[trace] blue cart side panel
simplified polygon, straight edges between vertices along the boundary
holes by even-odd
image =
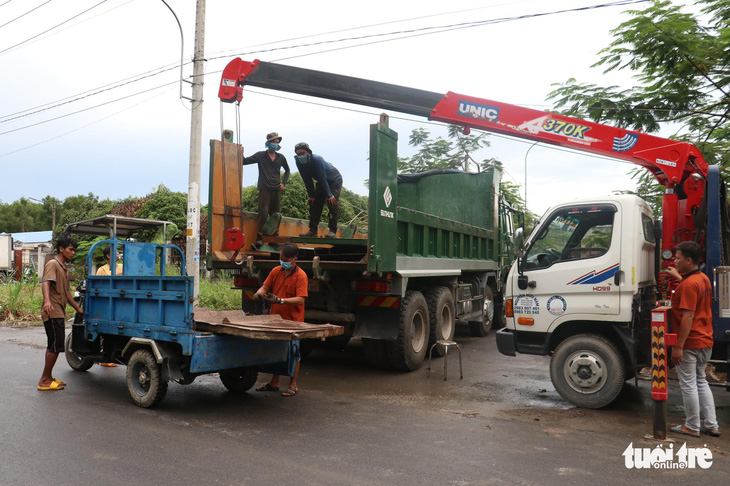
[[[293,375],[295,361],[293,357],[291,341],[275,341],[255,340],[232,336],[203,334],[195,336],[193,340],[193,350],[190,367],[190,371],[194,373],[203,373],[225,369],[253,366],[274,365],[287,365],[281,370],[289,370],[286,374]]]

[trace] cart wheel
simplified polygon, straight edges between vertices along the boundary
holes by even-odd
[[[257,381],[258,373],[254,367],[246,367],[242,368],[224,370],[219,373],[222,384],[230,391],[236,393],[242,393],[247,391],[253,387]]]
[[[92,367],[94,363],[93,359],[83,357],[72,351],[72,335],[70,332],[65,339],[64,353],[69,366],[76,371],[86,371]]]
[[[166,394],[168,386],[167,382],[162,379],[161,369],[152,353],[146,349],[139,349],[133,353],[127,365],[127,372],[126,376],[128,389],[135,404],[144,408],[149,408],[154,406],[163,400]]]

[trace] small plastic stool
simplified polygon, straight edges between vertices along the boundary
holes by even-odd
[[[447,381],[447,366],[448,360],[447,360],[449,348],[453,346],[456,348],[459,354],[460,379],[463,379],[462,357],[461,353],[461,349],[459,345],[454,341],[444,340],[437,340],[431,347],[429,353],[429,362],[427,370],[427,377],[430,377],[431,368],[432,354],[434,347],[439,346],[443,346],[444,350],[444,381]]]

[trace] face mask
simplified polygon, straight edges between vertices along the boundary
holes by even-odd
[[[299,163],[302,164],[306,164],[310,161],[310,157],[312,157],[308,154],[304,155],[299,155],[295,156],[295,160]]]
[[[292,263],[290,262],[285,262],[280,260],[280,263],[281,265],[284,270],[288,270],[292,267]]]
[[[271,142],[267,142],[266,145],[266,146],[268,149],[276,152],[277,151],[281,148],[279,144]]]

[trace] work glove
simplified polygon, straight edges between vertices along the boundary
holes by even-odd
[[[268,293],[262,297],[267,302],[271,304],[275,304],[279,302],[279,297],[271,293]]]

